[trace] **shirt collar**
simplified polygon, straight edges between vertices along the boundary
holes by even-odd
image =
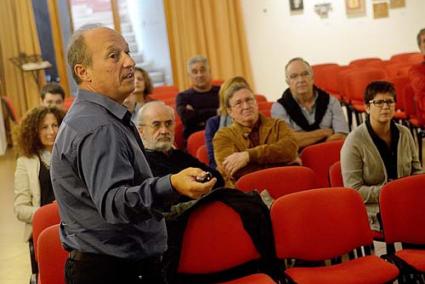
[[[88,101],[95,104],[99,105],[106,109],[113,115],[119,119],[122,120],[126,120],[131,118],[131,114],[128,112],[127,108],[115,101],[106,96],[102,95],[98,93],[91,92],[83,89],[78,89],[78,93],[77,96],[79,100],[84,101]]]

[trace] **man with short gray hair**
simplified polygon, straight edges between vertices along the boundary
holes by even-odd
[[[190,134],[205,128],[206,121],[211,117],[217,114],[217,109],[219,106],[219,102],[218,95],[220,87],[212,85],[211,74],[207,58],[202,55],[197,55],[189,59],[187,69],[188,67],[188,74],[192,84],[192,87],[178,94],[176,100],[176,109],[184,125],[184,138],[187,139]]]
[[[289,87],[284,92],[281,98],[272,105],[272,117],[281,119],[287,122],[295,131],[294,135],[300,148],[319,142],[340,139],[344,139],[349,130],[339,101],[314,85],[314,81],[313,70],[309,63],[302,58],[297,57],[290,60],[285,67],[285,71],[286,81]]]

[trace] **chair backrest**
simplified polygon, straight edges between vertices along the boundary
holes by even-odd
[[[344,142],[343,140],[337,140],[317,144],[309,145],[303,149],[300,155],[303,165],[310,168],[314,171],[316,175],[316,179],[318,187],[329,187],[329,169],[331,165],[340,160],[340,151]]]
[[[75,98],[74,96],[68,96],[70,97],[66,97],[64,101],[64,108],[65,110],[69,110],[72,105],[73,102]]]
[[[39,283],[44,284],[60,284],[65,283],[65,275],[64,270],[65,264],[68,254],[63,248],[60,240],[59,229],[60,225],[54,225],[45,229],[40,235],[38,240],[39,254]]]
[[[268,102],[267,98],[265,98],[267,97],[261,94],[255,94],[255,96],[257,103],[266,102]]]
[[[344,76],[344,82],[346,95],[348,95],[351,102],[363,104],[364,92],[368,84],[373,81],[379,80],[383,80],[387,79],[387,75],[385,71],[381,68],[364,67],[366,68],[360,68],[353,70]]]
[[[215,86],[221,86],[223,84],[224,80],[220,79],[213,79],[211,82],[212,85]]]
[[[175,139],[174,143],[177,149],[183,150],[185,147],[185,140],[183,134],[184,127],[181,121],[179,120],[178,122],[176,119],[175,130]]]
[[[316,261],[334,258],[349,252],[356,248],[372,244],[372,233],[369,226],[366,210],[361,197],[357,191],[347,188],[321,188],[291,194],[282,197],[275,201],[271,209],[271,216],[277,257],[281,259],[292,258],[310,261]]]
[[[271,117],[271,109],[273,102],[264,101],[260,101],[259,103],[258,101],[258,108],[261,113],[265,116],[267,117]]]
[[[402,242],[414,244],[425,244],[425,175],[421,174],[402,178],[389,182],[382,187],[380,194],[379,200],[385,240],[390,243],[397,242]]]
[[[262,191],[266,189],[275,200],[280,197],[291,193],[310,189],[317,188],[316,180],[316,176],[312,169],[302,166],[288,166],[286,167],[277,167],[260,170],[242,176],[236,183],[236,188],[246,192],[255,190]]]
[[[149,96],[152,98],[152,99],[164,101],[164,102],[169,103],[173,102],[175,105],[175,101],[177,94],[178,93],[159,93],[157,94],[153,94]]]
[[[204,143],[204,145],[200,146],[197,151],[196,154],[196,158],[203,163],[207,165],[209,165],[209,160],[207,147]]]
[[[329,176],[330,186],[333,187],[342,187],[344,186],[343,181],[341,169],[341,165],[340,161],[336,161],[329,169]]]
[[[38,246],[37,248],[38,239],[43,230],[49,227],[60,223],[60,218],[58,206],[56,202],[51,203],[38,208],[35,212],[33,216],[32,224],[33,228],[33,233],[32,231],[34,245],[35,259],[38,260]]]
[[[340,71],[341,66],[335,63],[324,63],[320,64],[312,65],[314,76],[314,81],[315,85],[324,90],[333,94],[338,93],[338,83],[336,74]]]
[[[391,56],[390,61],[397,63],[409,62],[412,63],[419,63],[423,61],[423,55],[419,52],[408,52],[406,53],[402,53]]]
[[[352,60],[349,64],[350,66],[361,67],[361,68],[366,66],[370,66],[374,64],[379,64],[383,63],[383,60],[379,58],[362,58],[360,59]]]
[[[401,93],[403,102],[404,104],[404,110],[406,114],[409,118],[412,118],[417,116],[417,112],[414,94],[413,88],[409,84],[405,86],[403,92]]]
[[[184,233],[180,258],[178,269],[178,273],[203,274],[223,271],[260,258],[260,254],[257,251],[249,235],[245,230],[242,222],[238,213],[228,206],[219,201],[215,201],[197,209],[190,216]]]
[[[198,148],[205,144],[206,143],[205,134],[205,130],[201,130],[193,133],[188,137],[187,142],[187,152],[194,157],[196,157],[197,152]]]

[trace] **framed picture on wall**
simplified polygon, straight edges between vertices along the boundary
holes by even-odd
[[[374,19],[383,18],[389,17],[389,7],[387,2],[383,2],[381,3],[375,3],[374,2],[373,7]]]
[[[391,9],[396,8],[401,8],[406,6],[405,0],[390,0],[390,7]]]
[[[290,11],[292,12],[296,12],[303,11],[304,7],[303,4],[303,0],[289,0]]]
[[[348,16],[364,16],[366,13],[365,4],[365,0],[345,0],[346,10],[347,17]]]

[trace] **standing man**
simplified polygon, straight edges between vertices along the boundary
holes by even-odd
[[[64,106],[65,92],[63,88],[57,83],[47,83],[46,85],[42,87],[40,94],[41,100],[41,105],[48,107],[50,106],[54,106],[58,108],[59,109],[64,110]]]
[[[410,69],[409,74],[409,78],[414,94],[417,103],[417,107],[420,113],[425,113],[425,58],[423,62],[415,65]],[[421,53],[425,56],[425,28],[420,30],[417,36],[417,43]],[[425,123],[425,119],[424,115],[420,115],[419,118],[421,123]]]
[[[219,104],[219,100],[218,95],[220,87],[212,85],[210,69],[207,58],[202,55],[198,55],[191,58],[188,62],[188,71],[189,77],[192,83],[192,87],[178,94],[176,100],[176,109],[184,125],[184,130],[183,135],[186,140],[190,134],[205,128],[206,121],[211,117],[216,115]]]
[[[134,61],[129,55],[129,46],[120,34],[106,27],[92,27],[78,31],[73,35],[68,51],[68,59],[74,78],[79,86],[78,94],[59,131],[53,151],[51,173],[54,192],[59,206],[61,218],[61,239],[64,246],[70,253],[65,269],[67,283],[163,283],[161,267],[161,257],[166,248],[166,227],[160,211],[173,203],[181,194],[194,199],[209,191],[217,179],[204,183],[196,182],[196,178],[201,177],[205,174],[201,169],[190,168],[173,175],[154,178],[143,153],[144,149],[136,128],[130,119],[131,115],[121,103],[134,89]]]
[[[320,142],[338,139],[344,139],[349,130],[340,103],[336,99],[325,92],[314,86],[314,80],[312,68],[308,62],[301,58],[297,57],[290,60],[285,67],[286,79],[289,88],[285,90],[281,98],[272,105],[272,117],[282,119],[285,121],[296,131],[294,135],[300,148]]]

